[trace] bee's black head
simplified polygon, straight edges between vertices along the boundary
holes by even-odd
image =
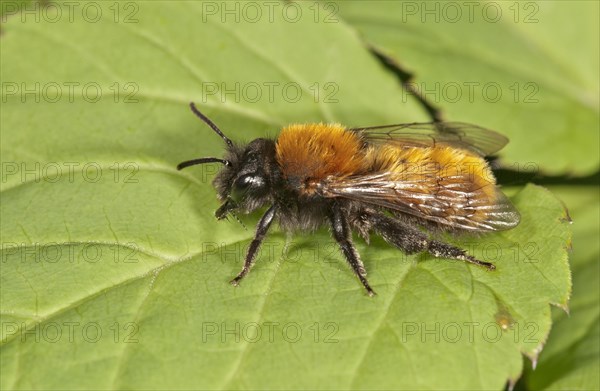
[[[176,167],[179,169],[198,164],[218,162],[224,165],[215,178],[213,184],[220,200],[224,202],[215,214],[218,219],[224,219],[230,212],[240,211],[244,213],[248,213],[262,206],[272,200],[272,189],[279,171],[275,157],[275,144],[273,140],[259,138],[243,146],[235,144],[222,133],[214,123],[196,109],[192,102],[190,106],[193,112],[225,140],[227,149],[225,159],[213,158],[203,158],[182,162]]]

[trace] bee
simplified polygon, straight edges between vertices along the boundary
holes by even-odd
[[[221,205],[214,214],[219,221],[234,213],[248,214],[262,207],[269,206],[257,225],[255,234],[247,252],[242,270],[230,283],[236,286],[248,274],[263,240],[275,219],[283,231],[311,231],[327,224],[342,253],[369,296],[376,294],[368,283],[366,270],[352,239],[353,229],[368,243],[371,231],[378,234],[387,242],[408,254],[426,251],[434,257],[461,260],[492,270],[495,265],[477,259],[458,247],[432,238],[437,233],[445,231],[455,234],[463,232],[481,233],[511,229],[519,223],[520,215],[507,198],[498,188],[492,172],[484,157],[500,150],[509,141],[503,135],[477,126],[458,122],[413,123],[359,128],[347,128],[339,124],[295,124],[283,128],[276,139],[258,138],[244,145],[234,143],[208,118],[190,102],[191,111],[224,140],[226,149],[224,158],[206,157],[182,162],[177,166],[178,170],[197,164],[218,163],[224,165],[212,181]]]

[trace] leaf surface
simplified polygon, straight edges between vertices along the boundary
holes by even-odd
[[[523,353],[536,357],[550,329],[550,303],[566,306],[571,287],[565,247],[570,235],[562,205],[548,191],[532,185],[519,190],[512,199],[524,218],[518,229],[503,233],[456,240],[475,256],[494,262],[499,269],[493,274],[463,263],[434,259],[426,255],[406,256],[374,237],[370,246],[356,239],[378,297],[367,298],[324,229],[288,239],[274,228],[248,278],[236,289],[227,283],[239,270],[253,231],[233,222],[216,222],[212,214],[218,205],[210,182],[217,168],[207,165],[181,172],[174,170],[178,162],[200,156],[220,156],[223,142],[189,112],[188,101],[194,101],[235,141],[276,134],[279,127],[290,122],[331,121],[357,126],[427,119],[417,103],[405,100],[396,80],[366,51],[352,29],[342,23],[316,23],[309,4],[301,6],[304,17],[292,24],[277,12],[272,22],[223,21],[198,2],[127,2],[138,7],[122,9],[116,24],[108,2],[99,21],[61,19],[56,23],[9,19],[2,37],[2,159],[1,206],[2,254],[0,275],[2,338],[0,353],[2,389],[202,389],[497,388],[520,375]],[[302,90],[298,101],[280,95],[270,100],[266,82],[282,95],[286,83]],[[37,94],[14,93],[11,84],[40,90]],[[262,95],[255,103],[248,97],[256,82]],[[338,103],[313,95],[314,83],[326,94]],[[242,218],[249,227],[257,222],[257,215]],[[55,102],[52,87],[62,93]]]
[[[569,173],[583,175],[596,172],[599,163],[600,107],[599,54],[600,42],[599,3],[586,1],[472,2],[463,3],[451,2],[374,1],[336,2],[342,18],[357,29],[367,43],[391,58],[396,65],[413,76],[409,84],[447,120],[472,122],[501,132],[510,138],[511,142],[503,153],[506,165],[515,170],[529,170],[534,163],[538,170],[548,174]],[[577,27],[571,24],[577,19]]]

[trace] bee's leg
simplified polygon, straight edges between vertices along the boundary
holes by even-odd
[[[276,205],[272,205],[262,217],[257,226],[255,236],[249,247],[249,249],[246,255],[245,262],[242,270],[230,283],[235,286],[239,285],[240,280],[244,278],[248,273],[253,263],[253,261],[268,230],[272,222],[277,210]]]
[[[333,236],[338,243],[346,259],[366,290],[369,296],[375,295],[366,278],[366,271],[358,253],[351,240],[351,234],[348,222],[346,218],[337,204],[334,204],[331,215],[329,216],[332,227]]]
[[[455,259],[464,261],[485,267],[489,270],[494,270],[495,266],[490,263],[481,261],[467,254],[464,250],[449,244],[430,239],[424,234],[418,230],[400,221],[378,213],[369,216],[369,219],[372,223],[372,228],[388,242],[402,250],[407,254],[411,254],[422,251],[426,251],[435,257]]]

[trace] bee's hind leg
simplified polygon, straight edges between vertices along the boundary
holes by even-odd
[[[425,234],[401,221],[392,218],[379,213],[374,213],[367,216],[373,230],[381,236],[389,243],[409,254],[413,254],[422,251],[426,251],[435,257],[440,258],[447,258],[465,261],[471,263],[487,268],[489,270],[494,270],[495,266],[490,263],[481,261],[467,254],[464,250],[452,245],[438,241],[429,239]]]
[[[362,284],[366,290],[369,296],[374,296],[375,293],[369,284],[366,278],[366,271],[358,253],[351,240],[351,233],[347,219],[344,215],[339,205],[334,204],[329,218],[331,223],[333,236],[339,245],[343,254]]]

